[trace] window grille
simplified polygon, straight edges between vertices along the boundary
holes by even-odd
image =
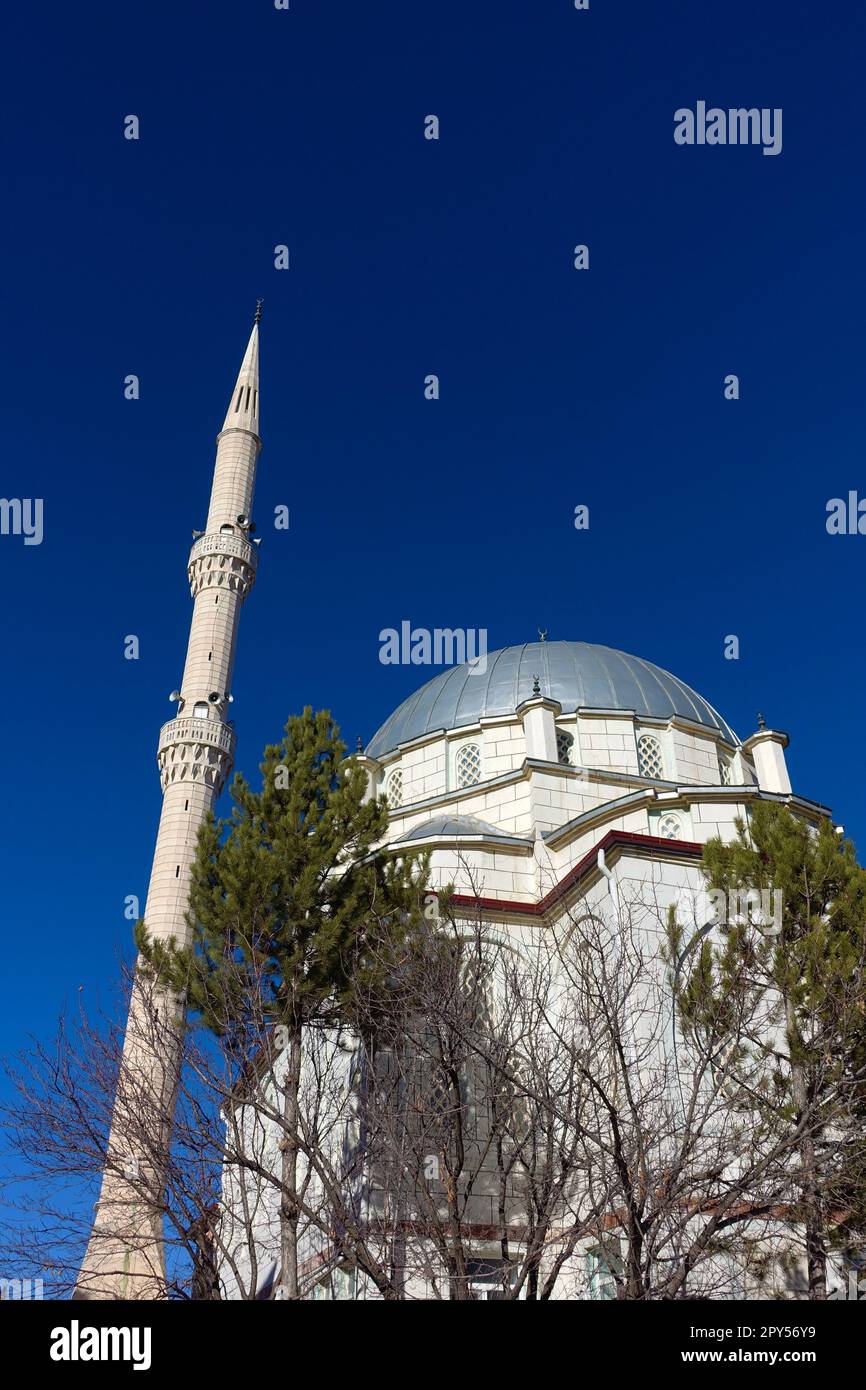
[[[387,779],[386,790],[386,800],[390,809],[394,809],[398,808],[402,805],[403,797],[403,785],[402,770],[398,768],[392,771]]]
[[[657,739],[650,735],[642,735],[638,741],[638,762],[641,775],[656,780],[661,780],[664,776],[664,768],[661,745]]]
[[[460,748],[457,754],[456,763],[457,782],[459,787],[468,787],[476,784],[480,781],[481,773],[481,758],[480,747],[475,744],[467,744]]]

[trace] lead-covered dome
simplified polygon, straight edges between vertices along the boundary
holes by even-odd
[[[669,718],[676,715],[718,731],[729,744],[740,742],[720,715],[702,697],[674,675],[643,659],[605,646],[581,642],[553,641],[528,643],[488,653],[485,671],[474,672],[469,663],[446,669],[405,700],[375,734],[366,751],[370,756],[380,758],[405,743],[432,732],[476,723],[481,718],[513,713],[519,704],[532,696],[535,676],[539,678],[542,693],[558,701],[566,714],[581,708],[633,710],[638,717]]]

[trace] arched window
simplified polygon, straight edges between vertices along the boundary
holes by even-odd
[[[637,742],[639,771],[642,776],[656,780],[664,779],[664,768],[661,745],[657,739],[650,735],[642,735]]]
[[[204,701],[196,702],[193,708],[193,717],[197,718],[206,719],[209,717],[209,708],[208,703]]]
[[[564,729],[557,729],[556,735],[557,751],[557,755],[559,763],[567,765],[573,765],[573,752],[574,738],[572,734]]]
[[[456,770],[458,787],[468,787],[476,784],[480,781],[481,771],[481,758],[480,747],[476,744],[466,744],[461,747],[457,754],[456,763]]]
[[[234,526],[230,524],[226,523],[220,526],[220,534],[230,534],[234,532]]]
[[[389,774],[386,784],[386,800],[390,809],[396,809],[402,805],[403,795],[403,783],[402,772],[401,768],[396,768]]]
[[[719,772],[721,785],[726,786],[732,785],[733,779],[733,764],[731,758],[724,753],[720,753],[718,759]]]
[[[659,837],[669,840],[678,840],[682,838],[682,825],[678,816],[669,813],[660,818],[658,830],[659,829]]]

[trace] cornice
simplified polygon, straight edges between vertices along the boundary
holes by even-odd
[[[488,898],[481,896],[454,894],[451,900],[453,905],[463,908],[480,910],[486,918],[508,920],[545,922],[554,909],[591,887],[602,876],[598,864],[598,851],[603,851],[609,867],[625,853],[637,854],[641,857],[661,858],[686,864],[702,859],[703,847],[695,842],[673,841],[645,834],[613,829],[597,842],[581,859],[549,892],[534,902]]]

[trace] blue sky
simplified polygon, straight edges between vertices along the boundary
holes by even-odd
[[[825,504],[853,489],[865,496],[862,79],[866,26],[861,10],[786,0],[642,3],[498,0],[358,3],[294,0],[286,13],[263,1],[151,4],[140,6],[44,4],[7,17],[4,258],[4,496],[44,498],[44,543],[0,536],[5,722],[1,842],[5,985],[0,1052],[15,1048],[27,1032],[49,1037],[63,1003],[105,995],[130,937],[123,899],[145,893],[160,804],[155,742],[181,674],[191,607],[184,572],[191,530],[204,524],[215,442],[259,294],[264,297],[259,581],[244,611],[234,687],[239,769],[254,771],[261,748],[304,703],[332,708],[350,743],[369,736],[418,682],[418,669],[380,665],[377,633],[408,618],[414,625],[487,628],[490,649],[537,636],[604,642],[651,659],[693,685],[746,737],[759,710],[793,736],[788,759],[796,789],[825,803],[864,842],[862,579],[866,537],[828,537]],[[696,103],[783,108],[783,151],[676,146],[673,111]],[[574,244],[590,245],[590,272],[572,269]],[[724,401],[725,374],[739,374],[741,400]],[[440,375],[441,400],[424,401],[423,378]],[[277,504],[290,506],[288,533],[269,525]],[[126,374],[140,375],[141,400],[123,400]],[[275,244],[289,244],[291,270],[273,269]],[[725,635],[740,636],[740,661],[723,659]],[[122,139],[128,113],[141,118],[140,141]],[[124,660],[123,638],[139,635],[141,660]],[[422,139],[428,113],[442,122],[439,142]],[[590,531],[573,528],[578,503],[590,506]]]

